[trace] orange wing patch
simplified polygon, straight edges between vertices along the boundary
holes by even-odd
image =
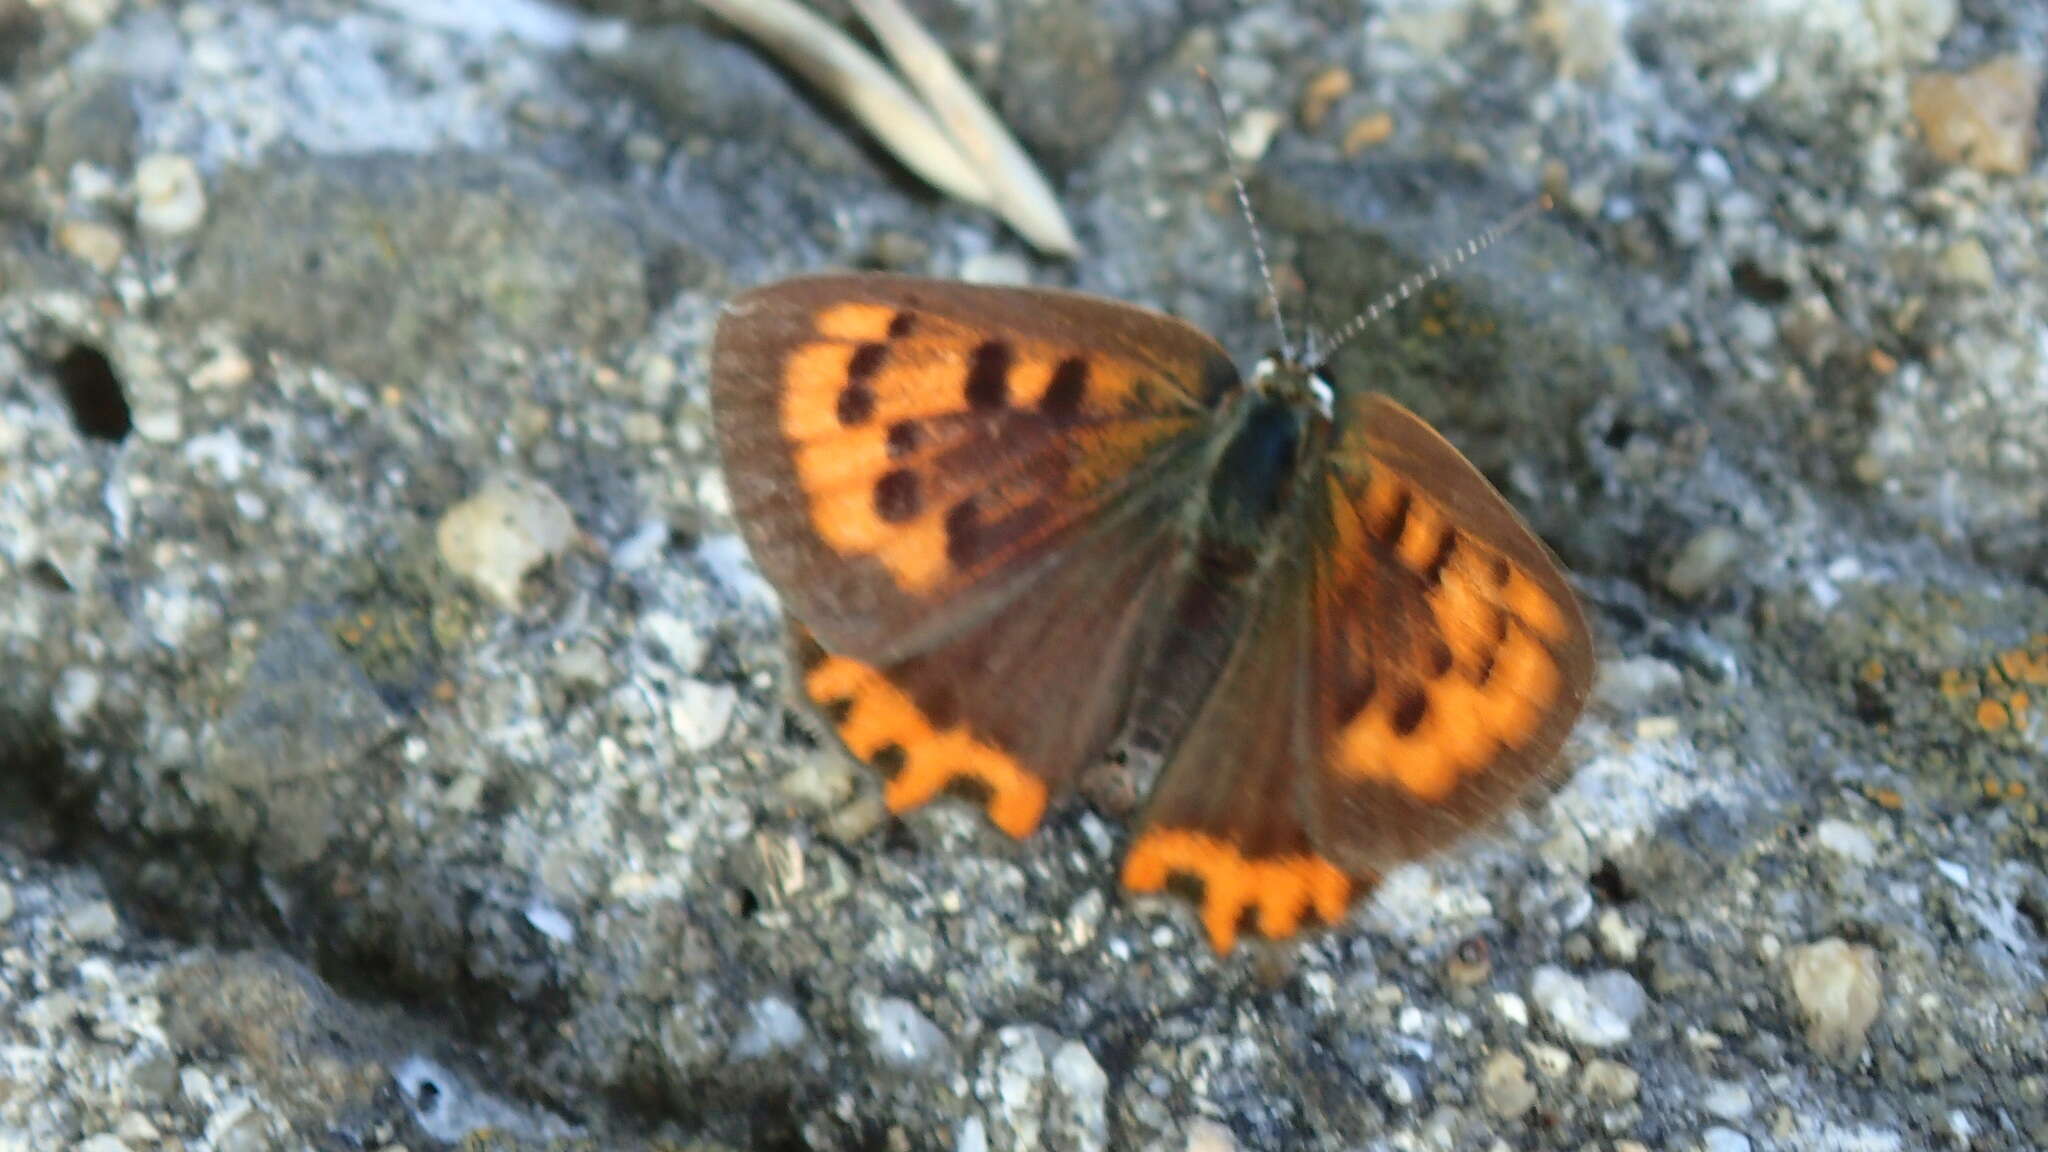
[[[805,694],[830,717],[847,750],[885,776],[884,800],[891,813],[901,813],[920,806],[961,785],[984,798],[988,818],[1005,833],[1021,840],[1040,823],[1050,798],[1045,783],[1004,752],[976,738],[964,724],[939,722],[872,666],[838,655],[818,653],[803,675]]]
[[[1569,629],[1565,612],[1535,580],[1455,525],[1438,506],[1398,477],[1382,473],[1355,496],[1332,476],[1330,498],[1337,542],[1328,589],[1356,589],[1375,561],[1367,537],[1422,583],[1421,611],[1398,633],[1361,612],[1341,613],[1348,626],[1338,639],[1358,687],[1334,736],[1330,762],[1344,776],[1396,786],[1426,803],[1442,802],[1464,781],[1482,772],[1503,750],[1524,743],[1538,728],[1563,689],[1563,675],[1549,645],[1566,641]],[[1409,643],[1409,652],[1373,652],[1372,642],[1392,633]]]
[[[1173,879],[1186,878],[1200,885],[1200,916],[1211,945],[1220,954],[1230,952],[1247,920],[1260,935],[1276,939],[1296,934],[1311,917],[1323,924],[1334,924],[1344,916],[1359,889],[1352,879],[1330,862],[1309,852],[1272,856],[1248,856],[1222,837],[1184,829],[1157,827],[1146,830],[1129,849],[1122,870],[1122,885],[1137,893],[1163,891]]]
[[[1072,502],[1130,471],[1132,462],[1186,427],[1185,419],[1116,421],[1113,416],[1135,400],[1154,404],[1139,366],[1110,356],[1075,354],[1042,341],[989,336],[943,316],[871,303],[843,303],[816,314],[813,338],[794,347],[783,362],[780,423],[792,447],[796,475],[819,539],[841,556],[874,558],[904,592],[928,596],[965,568],[987,569],[1054,529],[1058,516],[1050,501]]]

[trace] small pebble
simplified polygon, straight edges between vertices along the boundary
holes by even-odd
[[[709,650],[709,642],[703,631],[691,622],[671,613],[656,612],[647,614],[640,621],[640,628],[667,652],[677,667],[685,672],[695,672],[702,664]]]
[[[1719,1119],[1728,1120],[1739,1120],[1749,1115],[1753,1109],[1753,1101],[1747,1088],[1737,1082],[1716,1082],[1699,1101],[1703,1110]]]
[[[137,225],[146,233],[163,238],[182,236],[195,230],[204,218],[207,205],[202,178],[195,163],[183,155],[160,153],[146,157],[138,163],[134,177]]]
[[[779,997],[769,996],[755,1001],[748,1006],[749,1022],[730,1045],[729,1054],[735,1060],[751,1060],[794,1048],[804,1041],[807,1031],[803,1018],[792,1005]]]
[[[945,1036],[923,1013],[907,1001],[894,997],[878,997],[864,1003],[859,1013],[860,1023],[868,1034],[870,1052],[878,1060],[893,1067],[913,1069],[928,1067],[944,1059],[951,1047]]]
[[[1724,1127],[1716,1126],[1707,1129],[1702,1133],[1701,1144],[1703,1152],[1750,1152],[1752,1146],[1749,1138],[1739,1132]]]
[[[731,685],[690,679],[678,684],[670,708],[670,723],[680,747],[687,752],[698,752],[717,744],[729,730],[738,702],[737,692]]]
[[[16,904],[12,886],[0,879],[0,924],[4,924],[13,918]]]
[[[1533,1067],[1538,1074],[1546,1079],[1560,1079],[1571,1070],[1572,1055],[1561,1047],[1540,1043],[1530,1043],[1526,1049]]]
[[[444,514],[437,529],[437,543],[442,557],[449,567],[505,610],[514,611],[521,605],[521,583],[531,571],[567,549],[576,531],[571,512],[558,496],[538,481],[521,477],[507,477],[494,481]]]
[[[1030,268],[1024,257],[1015,251],[989,251],[969,256],[961,263],[960,278],[970,283],[990,285],[1013,286],[1029,284]]]
[[[60,675],[51,697],[51,709],[60,729],[70,734],[79,734],[97,707],[102,688],[101,678],[93,669],[85,667],[70,667]]]
[[[1393,116],[1385,111],[1378,111],[1361,117],[1353,122],[1345,132],[1340,147],[1345,156],[1354,157],[1390,139],[1396,130]]]
[[[131,1152],[130,1146],[113,1134],[101,1134],[87,1138],[72,1145],[72,1152]]]
[[[1963,73],[1932,73],[1913,81],[1910,106],[1928,150],[1943,163],[1966,166],[1988,174],[2018,175],[2029,171],[2034,143],[2034,125],[2043,73],[2017,55],[2000,56]]]
[[[1622,971],[1604,971],[1583,980],[1553,965],[1538,968],[1532,977],[1530,998],[1556,1031],[1574,1042],[1597,1048],[1611,1047],[1629,1040],[1635,1022],[1647,1007],[1647,995],[1635,978]]]
[[[1883,1002],[1883,981],[1880,960],[1873,949],[1832,937],[1791,950],[1786,956],[1792,993],[1806,1022],[1808,1042],[1818,1051],[1834,1059],[1852,1058],[1863,1050],[1868,1030],[1876,1019]]]
[[[112,939],[119,931],[119,917],[110,902],[102,900],[88,903],[69,910],[63,918],[62,925],[65,934],[74,941],[82,943],[96,943]]]
[[[1415,1085],[1409,1075],[1400,1069],[1387,1068],[1381,1078],[1381,1090],[1388,1103],[1398,1108],[1406,1108],[1413,1105],[1417,1097]]]
[[[1847,862],[1862,867],[1868,867],[1876,861],[1877,849],[1869,833],[1853,824],[1837,818],[1827,818],[1818,822],[1813,832],[1815,844]]]
[[[1319,129],[1336,103],[1352,90],[1354,83],[1351,73],[1342,66],[1332,65],[1317,73],[1304,87],[1298,106],[1298,117],[1303,127],[1311,132]]]
[[[1209,1119],[1198,1119],[1187,1125],[1185,1152],[1237,1152],[1238,1145],[1231,1130],[1223,1125]]]
[[[1663,585],[1672,595],[1685,600],[1697,600],[1721,588],[1732,578],[1747,552],[1743,538],[1733,530],[1723,526],[1711,526],[1699,532],[1682,547],[1665,573]]]
[[[62,250],[102,274],[111,273],[118,265],[125,251],[125,240],[117,229],[96,221],[74,220],[59,225],[56,234],[57,245]]]
[[[1640,1086],[1640,1075],[1628,1066],[1605,1058],[1596,1058],[1588,1063],[1580,1079],[1580,1091],[1590,1099],[1614,1103],[1625,1103],[1635,1098]]]
[[[1603,911],[1596,923],[1595,931],[1602,953],[1611,960],[1621,964],[1632,964],[1638,956],[1645,935],[1642,930],[1630,924],[1620,912],[1611,908]]]
[[[1286,117],[1277,108],[1253,107],[1245,110],[1237,119],[1229,134],[1228,147],[1241,164],[1252,165],[1265,155]]]
[[[1502,1117],[1515,1117],[1526,1112],[1535,1105],[1538,1092],[1529,1079],[1527,1064],[1521,1057],[1511,1052],[1501,1051],[1488,1058],[1481,1070],[1479,1089],[1481,1101],[1490,1113]]]
[[[1965,237],[1951,243],[1941,254],[1937,270],[1942,280],[1955,286],[1982,291],[1995,285],[1995,271],[1989,254],[1982,242],[1973,237]]]
[[[1635,656],[1601,661],[1597,667],[1594,695],[1602,705],[1619,712],[1634,712],[1671,698],[1684,687],[1683,671],[1670,662],[1652,656]]]

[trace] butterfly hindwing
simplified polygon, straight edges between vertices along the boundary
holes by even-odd
[[[1181,599],[1179,625],[1191,615],[1226,637],[1223,660],[1174,742],[1147,805],[1144,824],[1126,855],[1121,879],[1132,891],[1151,892],[1187,884],[1210,944],[1219,953],[1229,951],[1246,928],[1272,939],[1291,935],[1309,923],[1334,924],[1374,882],[1370,874],[1343,869],[1309,843],[1299,807],[1299,782],[1317,769],[1306,703],[1312,691],[1309,603],[1303,593],[1307,557],[1292,553],[1282,540],[1275,569],[1259,582],[1228,590],[1193,583]],[[1198,641],[1186,645],[1192,656],[1206,647]],[[1298,533],[1298,524],[1284,523],[1278,529]]]
[[[1311,839],[1344,867],[1375,870],[1429,853],[1496,817],[1550,767],[1585,701],[1593,668],[1591,640],[1574,595],[1554,558],[1478,471],[1430,426],[1385,396],[1367,393],[1347,402],[1322,492],[1310,494],[1313,709],[1309,722],[1321,767],[1301,780],[1301,809]]]
[[[845,749],[884,776],[884,799],[892,813],[906,811],[951,792],[981,805],[994,824],[1019,839],[1035,829],[1048,804],[1080,771],[1100,761],[1115,734],[1157,628],[1161,586],[1178,545],[1171,515],[1157,508],[1158,515],[1133,519],[1124,532],[1093,531],[1061,550],[1005,610],[969,621],[932,649],[885,664],[870,664],[798,639],[802,690],[834,729]]]
[[[918,653],[1008,601],[1070,540],[1112,519],[1140,489],[1193,483],[1209,404],[1236,385],[1238,375],[1217,344],[1187,324],[1134,306],[1068,293],[867,274],[796,278],[744,294],[721,316],[713,351],[714,414],[731,499],[755,559],[791,609],[829,650],[884,664]]]

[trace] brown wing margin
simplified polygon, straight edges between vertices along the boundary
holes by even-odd
[[[1320,508],[1309,517],[1317,561],[1312,593],[1316,711],[1310,718],[1320,767],[1302,776],[1301,805],[1313,843],[1345,867],[1377,870],[1436,851],[1494,819],[1551,768],[1585,701],[1593,673],[1593,647],[1577,601],[1556,560],[1477,470],[1425,422],[1383,395],[1363,395],[1349,402]]]
[[[1239,379],[1219,347],[1182,321],[1112,301],[1044,290],[986,287],[881,275],[799,277],[747,293],[728,306],[713,342],[714,420],[734,509],[754,557],[792,612],[834,651],[885,664],[940,645],[1008,604],[1069,541],[1112,518],[1133,491],[1176,484],[1172,471],[1197,465],[1207,406]]]

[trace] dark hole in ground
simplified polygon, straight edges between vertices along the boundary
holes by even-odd
[[[132,429],[131,412],[120,382],[110,362],[104,354],[90,345],[78,344],[68,349],[53,367],[55,375],[78,430],[87,437],[112,442],[123,441]]]
[[[1633,893],[1620,869],[1612,859],[1603,859],[1590,877],[1590,884],[1595,895],[1605,904],[1616,905],[1627,903],[1633,899]]]

